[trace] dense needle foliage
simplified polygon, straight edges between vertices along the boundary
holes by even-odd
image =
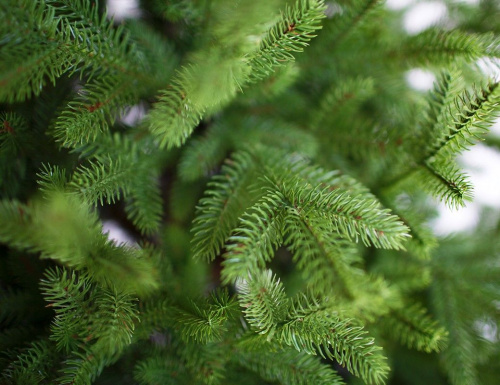
[[[106,14],[106,4],[88,0],[1,0],[0,13],[0,383],[8,385],[167,384],[326,384],[495,385],[500,377],[500,275],[498,214],[490,209],[475,231],[444,238],[434,235],[429,223],[436,216],[438,200],[455,210],[473,199],[473,188],[456,157],[480,140],[497,149],[500,141],[487,132],[500,113],[500,84],[479,67],[479,62],[498,67],[500,60],[500,4],[495,0],[481,0],[476,4],[447,0],[448,20],[413,35],[403,28],[404,11],[392,11],[380,0],[141,0],[137,18],[116,22]],[[419,67],[435,74],[434,89],[424,93],[407,84],[407,72]],[[103,222],[113,220],[132,236],[134,243],[116,243],[103,229]]]

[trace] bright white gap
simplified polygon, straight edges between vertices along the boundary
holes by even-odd
[[[417,68],[410,70],[406,73],[406,80],[409,85],[414,89],[419,91],[423,91],[423,92],[431,90],[436,79],[435,75],[431,72]]]
[[[435,220],[431,221],[430,225],[433,229],[435,234],[439,236],[445,236],[454,233],[467,231],[471,231],[476,227],[479,222],[481,206],[474,202],[469,202],[466,207],[456,210],[451,209],[443,203],[437,203],[438,216]]]
[[[497,151],[483,144],[477,144],[471,148],[471,150],[464,153],[459,160],[464,166],[465,171],[470,175],[470,180],[474,187],[474,201],[482,205],[496,208],[500,208],[500,153]]]
[[[488,76],[496,80],[500,80],[500,59],[496,58],[482,58],[477,61],[477,64],[483,73]]]
[[[443,236],[451,233],[472,230],[478,223],[480,219],[480,212],[485,207],[490,207],[496,209],[500,209],[500,153],[482,144],[477,144],[459,157],[459,163],[463,165],[464,172],[469,175],[469,180],[473,187],[473,201],[467,203],[466,207],[454,211],[442,203],[438,203],[438,209],[439,215],[431,224],[437,234]]]
[[[479,320],[474,323],[474,326],[478,331],[483,338],[489,341],[494,343],[498,342],[498,328],[494,320],[487,320],[490,322],[486,322],[482,320]]]
[[[399,10],[403,9],[407,7],[415,2],[415,0],[387,0],[386,3],[386,7],[392,10]]]
[[[122,116],[120,120],[125,124],[129,126],[135,126],[145,117],[146,113],[146,111],[143,105],[139,104],[135,105],[134,105],[128,109],[124,115]]]
[[[432,26],[437,24],[447,16],[447,7],[442,1],[430,1],[428,2],[424,2],[418,3],[408,9],[404,15],[404,27],[409,34],[416,34]]]
[[[500,118],[498,118],[493,124],[490,128],[490,132],[495,136],[500,136]]]
[[[332,2],[328,2],[326,3],[327,7],[325,13],[326,17],[330,19],[336,15],[342,14],[343,11],[341,6],[338,4]]]
[[[136,18],[140,16],[140,10],[138,0],[107,0],[107,5],[108,17],[112,18],[116,21],[120,21],[129,18]]]
[[[136,245],[136,243],[130,234],[122,227],[121,227],[119,223],[113,220],[104,220],[102,224],[103,225],[102,230],[103,234],[107,234],[108,238],[113,241],[117,245],[125,245],[132,246]]]

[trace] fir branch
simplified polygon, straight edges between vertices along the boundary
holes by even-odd
[[[76,147],[86,143],[95,141],[99,134],[108,130],[108,124],[113,124],[115,119],[124,107],[133,103],[138,97],[138,90],[139,84],[127,78],[114,76],[111,74],[105,74],[96,81],[86,84],[78,93],[78,97],[69,103],[67,107],[60,114],[55,122],[53,134],[57,141],[66,147]]]
[[[293,124],[280,119],[271,118],[261,119],[255,117],[247,119],[243,122],[239,123],[236,128],[232,127],[228,128],[229,140],[234,148],[241,151],[246,151],[250,148],[258,149],[263,147],[268,148],[268,153],[270,149],[277,149],[281,154],[298,153],[306,157],[313,157],[317,154],[318,146],[318,140],[310,133]],[[267,157],[266,155],[261,160],[266,161]]]
[[[84,274],[69,273],[69,271],[61,269],[55,269],[46,271],[45,278],[41,280],[41,288],[49,307],[55,311],[56,315],[51,326],[51,335],[50,339],[55,341],[57,350],[69,353],[77,349],[82,340],[85,342],[90,334],[87,329],[89,322],[89,317],[93,307],[91,303],[94,299],[92,281],[88,275]]]
[[[499,219],[485,216],[473,242],[467,235],[440,241],[445,247],[433,250],[437,240],[424,225],[435,215],[435,205],[419,192],[421,188],[457,207],[469,198],[471,186],[452,159],[484,135],[488,127],[500,114],[499,81],[482,84],[486,74],[478,68],[481,60],[494,66],[500,55],[494,0],[483,0],[480,5],[449,5],[458,27],[433,28],[408,38],[400,22],[404,13],[384,8],[380,0],[295,0],[211,1],[140,1],[141,20],[116,23],[105,13],[106,4],[79,0],[4,0],[0,2],[0,103],[0,188],[11,200],[0,200],[0,246],[8,258],[0,258],[0,345],[16,349],[0,357],[0,383],[85,385],[110,382],[226,384],[254,385],[264,382],[338,384],[343,382],[332,368],[338,364],[360,379],[346,378],[345,382],[383,383],[389,370],[385,359],[360,322],[393,335],[404,344],[385,344],[395,370],[392,381],[447,382],[457,385],[496,382],[498,341],[487,343],[483,326],[498,324],[498,233],[485,231]],[[141,232],[140,246],[118,245],[103,233],[98,213],[131,221]],[[460,68],[443,74],[428,97],[407,85],[404,72],[407,65]],[[139,127],[113,124],[122,111],[138,103],[151,113]],[[206,298],[207,285],[231,285],[236,295],[221,293]],[[196,259],[218,260],[212,269],[191,258],[189,224],[194,214],[192,245]],[[433,316],[409,299],[429,293]],[[204,117],[199,134],[184,150],[166,151],[185,143]],[[48,265],[40,289],[49,306],[41,313],[38,278]],[[406,348],[440,354],[417,360]],[[292,65],[308,44],[315,54]],[[48,339],[21,348],[40,333],[50,333]],[[108,209],[94,206],[114,204],[122,197],[125,202]],[[211,179],[197,207],[205,178]],[[413,373],[423,370],[430,376],[420,379]],[[447,329],[450,339],[449,347],[442,346]],[[162,23],[160,12],[176,22]],[[169,210],[162,211],[162,199],[168,199]],[[51,326],[47,325],[48,312],[55,313]],[[482,85],[462,91],[474,81]],[[142,245],[145,238],[158,246]]]
[[[389,214],[388,209],[379,209],[379,202],[350,196],[341,190],[334,190],[330,188],[312,187],[299,180],[292,178],[290,180],[277,184],[276,187],[294,213],[300,214],[303,210],[307,213],[311,212],[317,217],[329,221],[331,230],[338,232],[349,239],[356,241],[360,238],[366,245],[372,244],[377,247],[401,249],[408,230],[395,216]]]
[[[204,108],[196,107],[192,102],[186,93],[185,88],[178,78],[160,95],[158,103],[154,105],[147,118],[151,132],[158,142],[161,148],[169,148],[181,146],[191,134],[200,121],[204,112]]]
[[[220,291],[212,293],[211,297],[204,300],[196,301],[191,301],[188,310],[176,307],[172,307],[172,314],[168,317],[172,319],[176,329],[180,330],[182,336],[187,340],[194,340],[202,344],[206,344],[210,342],[218,341],[222,339],[223,333],[227,331],[226,321],[236,318],[237,312],[237,304],[234,298],[230,298],[227,291]]]
[[[423,147],[427,149],[441,139],[452,116],[456,113],[456,103],[453,103],[462,89],[463,80],[459,71],[451,71],[449,72],[442,72],[434,85],[433,89],[428,93],[426,98],[427,104],[422,120],[422,128],[417,134],[417,140],[409,138],[409,142],[419,148]],[[424,152],[413,150],[417,153],[414,155],[422,160],[425,159],[429,152]],[[412,148],[407,149],[412,152]]]
[[[317,139],[309,133],[291,124],[280,119],[260,119],[251,117],[243,120],[238,118],[238,122],[226,121],[211,126],[202,138],[195,138],[188,143],[182,155],[179,172],[184,180],[193,180],[216,170],[217,165],[221,162],[228,151],[247,152],[249,148],[260,148],[264,146],[270,149],[275,148],[288,152],[297,152],[306,156],[312,156],[316,155],[318,147]],[[266,159],[267,155],[262,158]]]
[[[403,258],[399,255],[395,253],[385,254],[383,258],[379,258],[370,271],[377,275],[382,276],[394,285],[403,295],[427,289],[431,283],[432,279],[430,266],[424,264],[422,260],[410,258],[409,257]]]
[[[33,342],[30,346],[17,356],[2,373],[1,379],[8,385],[33,385],[42,384],[49,380],[50,366],[54,364],[56,356],[49,342],[45,340]]]
[[[57,314],[53,326],[51,339],[55,339],[59,348],[67,351],[70,355],[63,368],[59,383],[64,384],[89,384],[99,375],[103,368],[116,361],[131,342],[135,322],[138,318],[133,299],[129,294],[118,292],[114,290],[105,290],[94,284],[89,275],[83,274],[77,275],[73,272],[70,277],[66,271],[59,269],[47,272],[46,279],[42,281],[42,288],[51,307],[55,309]]]
[[[134,368],[134,379],[141,385],[156,385],[161,383],[169,385],[180,385],[192,382],[192,378],[188,374],[187,370],[183,362],[171,356],[166,356],[157,354],[137,363]]]
[[[424,167],[420,167],[412,175],[415,180],[427,191],[433,195],[438,197],[451,207],[461,207],[465,205],[465,201],[472,199],[472,186],[467,179],[453,163],[439,162],[434,163],[425,163]]]
[[[163,204],[159,182],[159,178],[156,171],[149,171],[137,175],[133,183],[130,188],[130,197],[125,208],[127,216],[138,229],[144,234],[151,234],[157,230],[160,226],[163,210]]]
[[[136,299],[128,293],[114,290],[106,290],[101,292],[96,302],[97,312],[102,315],[94,320],[90,331],[97,340],[94,346],[94,350],[100,354],[105,355],[108,362],[114,362],[120,357],[126,347],[131,344],[136,322],[139,320],[139,315],[135,305]]]
[[[74,67],[72,73],[84,71],[91,79],[94,75],[109,71],[119,74],[130,79],[139,79],[144,83],[149,83],[150,78],[147,63],[140,49],[136,47],[124,25],[115,26],[112,20],[108,18],[106,12],[101,13],[97,4],[89,7],[85,0],[69,0],[62,3],[56,0],[46,0],[49,9],[55,9],[56,14],[61,21],[62,36],[70,50],[74,51],[78,66]]]
[[[479,369],[481,363],[493,353],[491,343],[482,336],[476,325],[486,319],[498,320],[498,310],[495,302],[498,297],[499,284],[497,279],[500,269],[496,260],[498,247],[492,231],[485,227],[478,234],[469,236],[451,237],[442,243],[432,262],[433,279],[430,293],[437,320],[449,331],[449,346],[442,352],[441,359],[443,367],[454,385],[475,384],[481,383]]]
[[[128,217],[141,232],[150,234],[158,229],[163,209],[161,196],[158,183],[158,161],[161,155],[154,149],[149,149],[145,142],[134,142],[127,137],[123,138],[117,135],[111,136],[103,135],[99,141],[83,149],[84,155],[91,158],[88,166],[82,165],[74,173],[68,185],[68,189],[82,195],[87,202],[94,204],[113,203],[123,197],[129,198],[125,209]]]
[[[302,178],[313,185],[317,185],[330,191],[334,191],[339,190],[344,191],[350,195],[353,196],[372,201],[372,204],[376,204],[382,209],[382,205],[378,201],[375,195],[372,194],[368,188],[356,179],[348,175],[343,175],[341,171],[336,171],[324,170],[323,168],[305,163],[303,166],[297,168],[297,171]]]
[[[121,195],[127,196],[130,190],[131,177],[135,174],[136,170],[133,166],[127,164],[125,165],[123,160],[119,158],[115,160],[109,156],[104,163],[96,161],[90,161],[88,166],[80,166],[72,176],[69,186],[71,189],[76,191],[83,196],[86,201],[92,204],[114,203],[115,201],[120,200]]]
[[[198,22],[203,17],[204,13],[205,1],[177,0],[175,0],[168,4],[165,4],[161,2],[152,4],[154,10],[164,18],[167,20],[174,22],[178,22],[183,20],[190,22]]]
[[[348,36],[360,26],[374,11],[381,4],[381,0],[355,0],[348,2],[348,4],[337,5],[341,7],[341,11],[337,16],[333,18],[331,23],[326,24],[327,31],[325,34],[331,42],[332,40],[337,47]]]
[[[95,43],[101,51],[97,60],[93,60],[92,65],[98,60],[102,66],[98,69],[100,76],[87,83],[78,92],[78,96],[66,106],[56,120],[53,134],[64,146],[75,147],[83,143],[95,140],[98,134],[106,130],[127,106],[137,103],[140,96],[151,90],[156,91],[159,84],[165,83],[170,75],[177,60],[172,52],[172,48],[148,28],[135,22],[129,26],[132,31],[132,36],[125,33],[122,27],[113,30],[107,20],[103,20],[96,13],[88,17],[84,15],[76,20],[77,25],[83,24],[87,29],[97,28],[99,35],[105,30],[109,35],[103,37],[103,42],[99,41]],[[74,1],[70,8],[78,8],[78,12],[86,12],[86,7],[79,1]],[[74,17],[74,13],[68,8],[69,13],[66,17]],[[135,56],[132,61],[131,54]]]
[[[88,205],[77,200],[75,196],[57,192],[48,196],[44,202],[35,202],[32,209],[20,207],[16,202],[2,202],[5,215],[0,215],[0,220],[8,220],[9,226],[2,226],[3,233],[2,241],[7,242],[13,247],[41,252],[41,258],[48,258],[59,261],[67,266],[80,270],[86,269],[101,283],[127,291],[145,294],[157,288],[156,276],[151,262],[142,256],[140,251],[122,246],[117,246],[108,240],[106,236],[102,234],[102,229],[95,213],[91,213]],[[31,212],[29,216],[25,214]]]
[[[434,157],[438,160],[444,160],[456,155],[466,149],[488,131],[488,127],[492,124],[495,119],[500,116],[500,83],[491,82],[485,86],[470,93],[465,90],[455,101],[459,112],[452,123],[448,125],[446,135],[437,143],[435,143],[433,148],[428,157],[428,161],[432,161]]]
[[[30,224],[32,217],[32,211],[27,205],[14,201],[1,200],[0,203],[0,241],[10,244],[13,247],[21,249],[30,249],[34,247],[30,231],[25,231],[30,229]]]
[[[200,121],[204,113],[216,110],[230,101],[236,94],[244,83],[249,80],[252,73],[262,72],[254,76],[259,78],[267,75],[275,64],[293,59],[292,51],[299,52],[314,35],[310,34],[320,27],[314,24],[323,17],[324,6],[322,0],[298,0],[295,8],[287,8],[282,20],[269,32],[270,40],[264,39],[259,54],[253,54],[243,62],[240,56],[233,54],[218,46],[214,46],[205,51],[199,51],[193,56],[191,65],[183,68],[178,74],[168,90],[164,91],[148,117],[150,129],[161,147],[173,148],[182,145]],[[245,36],[239,30],[246,31],[245,27],[239,27],[235,36],[224,34],[230,47]],[[232,25],[233,20],[229,17],[213,28],[220,35]],[[215,84],[218,90],[213,90]],[[280,40],[280,36],[287,37]]]
[[[321,28],[320,22],[324,17],[325,6],[323,0],[297,0],[293,7],[287,6],[280,19],[267,33],[266,37],[261,41],[259,49],[255,52],[247,55],[246,59],[252,70],[250,78],[253,81],[263,78],[274,72],[274,68],[285,64],[294,60],[293,52],[302,52],[304,48],[311,39],[315,37],[314,33]]]
[[[275,250],[278,246],[282,244],[284,219],[286,214],[286,209],[283,205],[283,196],[278,193],[271,193],[264,196],[241,217],[239,226],[233,230],[232,234],[228,240],[224,257],[222,275],[222,279],[224,283],[232,282],[239,278],[248,279],[249,276],[265,267],[266,263],[271,260]]]
[[[187,144],[181,156],[178,173],[181,179],[186,182],[195,180],[199,178],[208,176],[224,160],[227,145],[223,142],[227,137],[226,133],[227,129],[220,125],[211,125],[203,137],[192,138]]]
[[[319,109],[314,112],[311,125],[313,129],[330,129],[331,125],[344,116],[349,116],[354,113],[362,102],[372,96],[375,91],[373,78],[352,78],[350,79],[344,79],[339,83],[334,85],[323,95]]]
[[[415,303],[410,305],[406,304],[403,307],[395,309],[383,320],[382,325],[387,334],[395,337],[408,347],[429,353],[433,351],[440,352],[446,346],[448,333],[445,329],[437,324],[426,312],[422,305]]]
[[[471,63],[483,57],[498,58],[500,54],[498,50],[498,37],[490,33],[481,34],[462,31],[456,29],[448,31],[441,30],[436,28],[430,28],[416,35],[408,37],[402,44],[399,54],[403,60],[412,64],[437,65],[443,65],[445,66],[457,61],[463,61]]]
[[[290,350],[285,350],[276,352],[264,354],[256,353],[244,353],[239,355],[239,362],[244,366],[259,374],[268,381],[279,381],[280,384],[289,385],[298,385],[306,383],[312,383],[316,385],[342,385],[344,383],[340,376],[328,365],[321,363],[317,358],[307,354]]]
[[[19,24],[8,36],[2,48],[2,56],[6,59],[5,64],[24,56],[27,60],[22,60],[22,64],[12,68],[0,68],[2,90],[6,93],[0,97],[9,101],[20,101],[40,93],[47,79],[54,84],[56,79],[65,73],[85,72],[89,77],[105,68],[112,68],[135,78],[140,77],[140,57],[130,58],[137,51],[129,50],[131,44],[122,27],[115,29],[105,15],[99,16],[96,7],[88,7],[80,0],[62,4],[52,0],[40,3],[33,3],[25,0],[12,6],[8,9],[18,8],[17,13],[5,17],[14,18],[14,23]],[[31,31],[27,36],[19,35],[18,31]],[[134,66],[139,70],[131,71]],[[123,63],[134,63],[129,66]]]
[[[90,252],[85,261],[85,267],[92,273],[96,280],[100,282],[106,287],[114,288],[129,293],[135,293],[142,296],[146,296],[158,289],[159,285],[156,270],[146,251],[142,249],[137,249],[123,245],[117,246],[111,241],[104,236],[100,242],[96,242],[94,249]]]
[[[237,223],[239,217],[249,205],[259,197],[260,193],[251,187],[256,177],[255,168],[248,154],[238,152],[232,160],[227,160],[221,170],[221,174],[214,176],[208,185],[210,189],[205,193],[205,197],[200,200],[193,223],[192,231],[194,235],[192,240],[194,257],[212,260],[218,255]]]
[[[410,230],[411,238],[406,244],[406,248],[411,254],[416,256],[421,259],[427,260],[429,259],[434,248],[437,246],[438,242],[436,237],[428,225],[424,223],[413,222],[413,217],[411,220],[406,213],[403,217],[400,212],[395,212],[403,222]]]
[[[33,95],[38,95],[47,79],[53,83],[63,73],[72,66],[72,59],[63,48],[57,33],[59,21],[56,17],[53,9],[46,9],[45,4],[22,0],[21,3],[12,1],[0,9],[2,19],[11,21],[12,29],[5,35],[1,45],[2,65],[0,65],[0,100],[10,102],[22,101]],[[27,35],[21,37],[18,31],[29,31]],[[14,66],[10,64],[15,62],[20,63]]]
[[[222,344],[209,344],[205,345],[193,344],[191,345],[181,345],[179,351],[179,355],[183,360],[191,375],[194,379],[194,383],[209,385],[223,385],[229,361],[232,355],[230,350]]]
[[[74,173],[68,186],[69,190],[79,193],[91,204],[115,202],[123,196],[129,198],[125,209],[128,217],[141,232],[151,233],[158,229],[163,209],[162,200],[158,183],[158,165],[161,155],[148,139],[140,141],[114,134],[101,136],[98,141],[81,149],[82,155],[91,159],[89,162],[90,166],[80,166]]]
[[[24,118],[18,114],[14,113],[0,113],[0,157],[8,160],[16,157],[20,152],[24,152],[30,148],[29,140],[30,138],[28,124]]]
[[[427,149],[424,155],[417,156],[416,161],[411,164],[411,169],[395,177],[386,184],[386,189],[412,177],[416,178],[428,192],[438,197],[452,207],[462,207],[465,200],[470,200],[472,186],[468,183],[466,178],[450,159],[466,149],[486,133],[494,118],[500,115],[499,83],[491,83],[471,93],[465,90],[453,99],[453,106],[450,98],[457,92],[449,77],[443,76],[440,80],[431,94],[429,112],[424,121],[425,126],[422,137],[425,141]]]
[[[337,170],[328,170],[311,163],[309,159],[299,154],[295,153],[291,154],[262,147],[261,146],[255,154],[265,166],[269,178],[277,183],[291,180],[295,182],[295,178],[301,182],[296,182],[312,189],[314,185],[318,189],[333,192],[335,191],[345,193],[349,195],[366,201],[383,210],[383,207],[375,195],[371,193],[369,189],[356,179]]]
[[[166,328],[182,338],[186,343],[195,343],[206,344],[222,340],[228,329],[228,321],[234,320],[239,314],[237,303],[234,298],[229,296],[228,292],[223,290],[218,290],[211,293],[209,297],[198,298],[194,299],[182,298],[182,302],[176,303],[169,300],[163,299],[145,302],[141,316],[141,325],[139,325],[137,337],[142,338],[148,337],[152,330],[162,330]]]
[[[290,309],[288,318],[276,334],[275,338],[285,344],[293,347],[299,351],[304,351],[311,354],[319,354],[323,357],[336,360],[339,364],[345,367],[352,373],[360,377],[368,384],[384,384],[389,370],[385,357],[380,354],[380,348],[375,345],[372,338],[366,337],[366,331],[350,319],[343,319],[336,311],[332,311],[317,303],[306,300],[298,303]]]
[[[324,227],[321,223],[306,213],[302,212],[290,212],[285,221],[285,230],[284,242],[292,251],[294,261],[299,269],[303,272],[305,281],[316,290],[326,295],[332,293],[341,297],[352,299],[354,295],[355,287],[359,282],[358,274],[362,272],[349,265],[349,256],[356,252],[350,243],[338,238]]]
[[[65,191],[69,179],[66,174],[66,170],[61,168],[57,166],[47,165],[44,164],[41,171],[37,175],[38,179],[37,182],[39,186],[39,190],[45,194],[46,196],[50,196],[51,193],[57,192],[61,193]]]
[[[479,384],[477,371],[475,364],[477,360],[474,337],[464,321],[457,299],[452,292],[453,288],[448,282],[435,280],[432,286],[433,294],[432,299],[439,319],[447,329],[449,333],[450,344],[442,353],[442,363],[453,385],[464,385]]]
[[[138,50],[138,55],[137,65],[140,66],[142,74],[137,78],[143,80],[138,85],[139,89],[143,95],[148,95],[153,92],[156,93],[162,85],[167,84],[179,62],[178,54],[175,51],[171,42],[166,39],[149,25],[143,21],[137,19],[127,21],[127,27],[132,45],[129,51],[133,48]],[[129,77],[127,73],[122,75]]]
[[[272,339],[278,324],[284,321],[288,304],[288,299],[285,294],[283,285],[273,274],[271,270],[270,270],[249,273],[248,279],[242,279],[237,282],[240,291],[239,296],[240,305],[245,309],[244,312],[246,320],[255,328],[258,333],[267,335],[268,340]]]

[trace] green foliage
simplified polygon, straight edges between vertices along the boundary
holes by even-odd
[[[495,303],[499,286],[497,278],[499,269],[496,260],[496,251],[498,247],[495,237],[491,237],[491,230],[484,229],[480,236],[470,239],[468,246],[463,245],[465,240],[451,239],[441,245],[442,251],[433,262],[433,266],[440,264],[439,268],[434,267],[435,277],[431,286],[433,293],[433,302],[438,318],[449,331],[450,344],[443,353],[443,365],[448,373],[453,384],[479,384],[479,374],[476,366],[478,362],[486,362],[493,354],[491,342],[483,338],[478,338],[479,329],[480,325],[485,325],[498,318],[498,312]],[[456,250],[452,259],[447,252],[451,250]],[[469,291],[470,287],[474,287],[474,291]],[[453,271],[452,275],[446,272]]]
[[[198,342],[205,343],[221,339],[222,335],[225,330],[224,325],[228,319],[234,317],[236,312],[236,307],[233,299],[229,298],[227,291],[222,293],[212,295],[212,300],[213,304],[208,303],[202,308],[194,302],[191,303],[191,312],[187,312],[180,310],[173,317],[177,326],[183,329],[182,332],[186,339],[192,338]]]
[[[423,126],[417,142],[411,144],[425,146],[425,151],[421,151],[407,160],[410,167],[404,172],[386,183],[389,187],[403,180],[409,180],[409,175],[419,182],[427,191],[445,202],[452,207],[460,207],[465,205],[465,200],[472,200],[471,185],[455,163],[454,158],[469,146],[479,140],[487,131],[487,127],[492,124],[492,119],[499,116],[498,83],[493,82],[471,92],[466,89],[459,93],[457,85],[460,81],[457,75],[443,74],[429,98],[429,106],[423,122]]]
[[[267,32],[265,37],[261,40],[259,48],[256,52],[249,54],[246,58],[252,70],[251,76],[256,80],[267,76],[274,71],[275,67],[285,65],[286,63],[294,60],[293,52],[302,52],[304,48],[311,39],[315,37],[314,33],[321,28],[321,19],[325,17],[324,13],[325,7],[323,1],[297,0],[293,7],[287,6],[281,16],[279,21]]]
[[[267,334],[269,339],[271,339],[278,324],[284,321],[287,307],[287,299],[282,285],[273,275],[269,270],[262,273],[248,276],[249,282],[242,281],[239,285],[241,294],[240,297],[240,305],[245,308],[244,312],[247,320],[251,326],[258,330],[258,333]]]
[[[17,248],[40,252],[42,258],[49,258],[79,270],[84,269],[92,273],[93,277],[104,284],[140,293],[146,293],[157,286],[152,265],[147,259],[141,257],[141,251],[124,246],[116,246],[104,235],[95,213],[90,212],[89,207],[83,202],[77,200],[74,196],[58,192],[52,194],[48,200],[33,202],[30,206],[20,204],[16,202],[2,201],[2,232],[0,239]]]
[[[425,314],[425,310],[420,304],[416,303],[411,305],[407,305],[403,308],[395,309],[393,314],[387,318],[387,324],[383,326],[388,332],[399,339],[410,348],[414,348],[418,350],[422,350],[429,353],[432,351],[440,351],[446,341],[447,331],[443,328],[438,326],[437,323]]]
[[[382,1],[378,0],[355,0],[353,1],[339,1],[333,8],[334,13],[331,18],[331,21],[327,24],[325,28],[327,32],[323,38],[336,45],[343,43],[346,38],[352,33],[353,33],[363,25],[366,19],[372,17],[379,7]]]
[[[336,311],[307,300],[301,299],[291,306],[290,313],[280,332],[279,336],[285,344],[293,346],[297,350],[320,355],[330,359],[334,359],[341,365],[345,367],[352,373],[360,377],[368,384],[376,384],[384,382],[389,369],[385,361],[385,357],[379,353],[381,347],[375,346],[372,338],[366,337],[366,331],[354,320],[342,317]]]
[[[312,33],[321,27],[316,24],[323,16],[324,4],[319,0],[297,0],[293,7],[288,7],[280,20],[267,32],[268,36],[263,38],[258,49],[247,43],[256,32],[252,20],[259,20],[256,26],[266,25],[271,20],[262,20],[263,15],[268,15],[273,9],[273,2],[260,2],[251,6],[245,5],[226,10],[227,14],[221,13],[215,15],[212,28],[213,38],[216,44],[204,50],[200,50],[192,55],[190,65],[183,68],[176,76],[169,89],[165,90],[150,115],[150,129],[161,147],[171,148],[182,145],[190,135],[206,111],[216,110],[233,99],[242,86],[254,77],[259,78],[269,75],[276,63],[293,60],[294,56],[289,52],[300,52],[309,40],[313,37]]]
[[[0,4],[0,345],[0,384],[144,384],[254,384],[492,385],[498,383],[499,331],[498,211],[489,208],[474,231],[446,238],[434,233],[431,224],[437,213],[434,197],[457,209],[473,199],[472,186],[458,158],[479,140],[499,148],[488,128],[500,117],[500,86],[481,66],[499,67],[499,5],[492,0],[471,4],[445,0],[450,20],[412,35],[403,28],[405,11],[392,11],[380,0],[195,0],[140,0],[135,16],[118,22],[107,15],[105,2],[76,0],[4,1]],[[430,70],[437,78],[430,92],[417,91],[407,84],[408,69]],[[108,219],[127,232],[129,240],[102,233]]]
[[[35,384],[42,384],[49,370],[54,358],[54,352],[51,348],[50,344],[46,341],[40,341],[31,343],[31,346],[18,355],[15,361],[11,362],[2,374],[2,379],[7,384],[18,384],[22,385]]]
[[[472,62],[483,57],[499,58],[500,54],[498,47],[498,37],[491,33],[480,34],[476,33],[468,33],[458,30],[445,31],[431,28],[407,39],[402,45],[400,54],[407,60],[413,64],[438,65],[449,65],[450,61],[461,61]]]
[[[301,384],[309,381],[319,385],[327,384],[338,385],[343,384],[341,378],[330,368],[309,355],[292,351],[283,351],[276,354],[246,354],[241,357],[241,361],[242,365],[259,373],[263,373],[263,377],[270,381],[278,381],[283,384],[290,385]]]
[[[193,242],[194,246],[193,251],[195,257],[200,258],[205,256],[209,260],[213,260],[220,252],[231,232],[237,223],[239,215],[244,211],[244,205],[250,204],[260,195],[257,191],[253,193],[251,186],[256,176],[255,172],[247,154],[242,153],[235,159],[227,162],[221,169],[222,174],[214,176],[208,186],[211,188],[207,194],[209,196],[199,201],[198,213],[192,230],[194,234]]]

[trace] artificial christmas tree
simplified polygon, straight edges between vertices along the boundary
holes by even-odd
[[[496,384],[500,375],[498,330],[500,290],[497,217],[490,211],[475,232],[447,238],[434,236],[428,221],[436,215],[435,197],[454,209],[472,198],[472,188],[455,157],[485,135],[500,112],[500,85],[479,70],[478,59],[495,63],[500,56],[500,8],[496,1],[484,0],[474,5],[448,1],[451,22],[409,35],[401,25],[402,14],[386,8],[383,1],[263,0],[143,0],[139,17],[118,24],[106,16],[105,4],[82,0],[3,0],[0,6],[0,101],[1,145],[0,260],[1,384],[454,384]],[[425,68],[437,75],[434,88],[426,93],[411,89],[405,79],[408,69]],[[134,234],[135,244],[118,244],[102,231],[102,221],[111,218]],[[143,119],[132,119],[131,112],[144,111]]]

